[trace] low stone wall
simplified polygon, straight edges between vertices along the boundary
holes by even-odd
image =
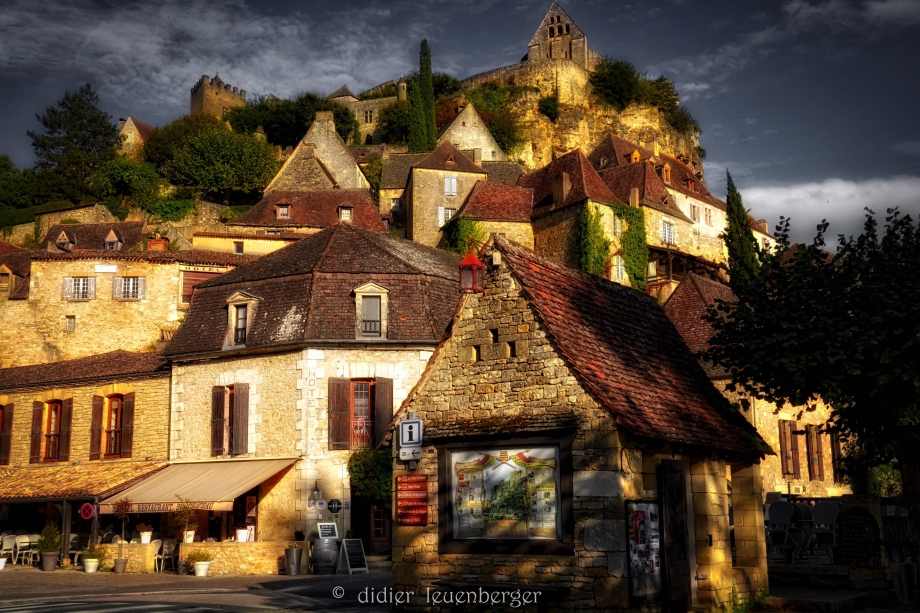
[[[285,550],[291,542],[285,541],[255,542],[183,543],[179,545],[179,561],[185,560],[188,552],[194,549],[201,549],[211,553],[213,557],[209,569],[208,576],[223,575],[248,575],[279,574],[285,566]],[[308,549],[305,542],[294,542],[303,550],[300,574],[305,574],[308,567]]]
[[[125,573],[150,573],[155,572],[155,557],[156,553],[153,544],[124,543],[123,548],[124,556],[129,560],[126,569]],[[107,552],[107,557],[105,561],[105,567],[111,568],[114,564],[113,560],[119,557],[119,544],[103,544],[99,546]]]

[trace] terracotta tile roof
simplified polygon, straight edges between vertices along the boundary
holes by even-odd
[[[10,252],[0,255],[0,264],[5,265],[14,274],[19,277],[27,277],[30,273],[31,261],[35,255],[39,255],[38,252],[26,251]]]
[[[381,189],[402,189],[406,186],[412,166],[422,161],[429,156],[427,153],[409,153],[405,154],[392,154],[383,160],[382,174],[381,179]]]
[[[671,179],[667,186],[686,195],[716,207],[722,210],[726,209],[726,203],[712,195],[703,181],[702,177],[697,177],[693,170],[685,163],[669,155],[661,154],[656,169],[660,175],[663,164],[668,163],[671,170]],[[689,184],[695,186],[690,190]]]
[[[497,183],[514,186],[519,178],[524,172],[520,165],[514,162],[508,161],[482,161],[481,166],[489,175],[488,179],[490,183]]]
[[[476,173],[487,174],[483,168],[477,165],[459,150],[451,143],[445,141],[440,145],[431,153],[421,161],[415,164],[412,168],[441,170],[469,173]]]
[[[330,189],[307,191],[273,191],[267,195],[247,213],[227,223],[228,226],[248,226],[326,228],[339,224],[339,209],[343,207],[352,207],[352,225],[382,232],[385,228],[367,190],[359,189]],[[289,205],[289,217],[285,219],[278,219],[276,207],[282,204]]]
[[[479,220],[488,220],[522,222],[529,223],[533,204],[533,189],[488,182],[478,181],[467,197],[466,201],[457,214]]]
[[[717,300],[729,302],[735,300],[735,296],[726,285],[693,273],[687,273],[683,280],[669,298],[664,307],[665,312],[694,354],[700,353],[708,348],[709,341],[715,333],[713,326],[705,318],[710,307],[715,306]]]
[[[576,150],[558,158],[543,168],[521,176],[516,185],[533,189],[534,193],[534,216],[538,216],[582,202],[587,199],[609,203],[622,203],[611,192],[580,150]],[[570,178],[571,186],[567,195],[561,204],[553,205],[553,188],[555,176],[567,172]]]
[[[587,155],[588,159],[594,168],[599,172],[612,167],[628,166],[631,162],[630,157],[634,151],[639,151],[639,161],[645,161],[654,157],[654,152],[628,141],[611,133],[607,133],[597,146]]]
[[[72,251],[83,250],[101,250],[105,248],[105,242],[110,233],[114,232],[122,244],[121,250],[129,250],[145,240],[145,222],[115,222],[117,223],[67,224],[55,224],[50,226],[41,244],[40,249],[60,251],[56,246],[57,238],[64,232],[72,245]]]
[[[25,251],[25,250],[12,244],[5,241],[0,240],[0,255],[3,255],[11,253],[19,253]]]
[[[668,442],[677,446],[719,450],[738,456],[753,458],[772,452],[748,422],[735,411],[712,384],[654,298],[626,287],[572,269],[497,237],[494,243],[519,279],[531,303],[561,352],[588,387],[614,415],[619,426],[634,436]]]
[[[166,462],[147,461],[143,462],[118,460],[119,461],[95,461],[73,465],[68,463],[25,467],[0,471],[0,500],[12,500],[54,498],[89,498],[97,496],[101,497],[114,495],[136,481],[151,475],[167,466]]]
[[[30,274],[14,281],[14,286],[13,290],[8,297],[8,300],[27,300],[30,292]]]
[[[77,251],[70,253],[54,253],[36,252],[32,259],[36,261],[62,261],[93,260],[116,261],[142,261],[150,263],[225,266],[239,266],[254,261],[258,256],[227,253],[196,249],[176,251],[113,251],[101,250],[92,250]]]
[[[692,224],[692,220],[680,211],[661,179],[656,173],[652,164],[646,161],[622,166],[612,166],[600,172],[601,178],[615,196],[624,202],[629,202],[631,189],[635,188],[639,189],[639,204],[663,212]]]
[[[368,282],[376,283],[388,289],[388,340],[414,340],[435,343],[440,340],[460,300],[457,289],[459,257],[384,233],[365,230],[348,224],[339,224],[262,257],[253,263],[207,281],[196,287],[187,316],[165,351],[166,355],[181,355],[222,350],[227,326],[227,298],[239,290],[260,298],[253,310],[246,347],[281,345],[307,339],[354,340],[356,327],[354,289]]]
[[[0,369],[0,390],[25,387],[55,387],[64,383],[90,379],[100,379],[152,374],[169,375],[169,367],[166,359],[159,353],[142,353],[119,350],[112,352],[81,358],[51,363]]]

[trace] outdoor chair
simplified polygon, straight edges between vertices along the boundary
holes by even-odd
[[[11,558],[13,563],[15,563],[16,537],[15,535],[4,535],[0,541],[0,558],[8,554]]]
[[[820,549],[823,547],[828,557],[830,565],[834,563],[833,554],[833,550],[836,546],[837,542],[836,524],[840,511],[840,507],[837,502],[824,500],[817,503],[813,509],[814,519],[816,561],[819,561]]]
[[[17,530],[14,534],[18,536],[21,535],[27,535],[29,531],[25,530]]]
[[[78,565],[81,553],[80,544],[80,538],[78,534],[71,534],[70,539],[70,543],[69,556],[72,557],[73,562],[71,563],[75,566]]]
[[[805,503],[795,503],[797,511],[801,513],[801,517],[799,517],[797,523],[803,533],[803,542],[802,546],[805,551],[810,551],[812,547],[814,536],[814,521],[813,510],[811,506]]]
[[[159,571],[162,572],[165,568],[165,562],[169,562],[173,570],[177,569],[174,557],[174,553],[176,548],[176,539],[168,538],[163,541],[161,553],[157,554],[156,559],[159,563]]]
[[[19,535],[15,537],[15,553],[13,559],[13,563],[24,563],[24,559],[28,559],[30,564],[31,564],[34,558],[34,553],[30,541],[30,537],[27,535]]]
[[[793,521],[796,511],[795,505],[788,502],[778,502],[772,504],[770,508],[769,536],[773,551],[783,551],[784,559],[793,563],[796,556],[802,546],[803,536],[801,529],[794,526]]]
[[[162,546],[163,542],[159,539],[155,539],[157,540],[152,540],[150,544],[154,547],[154,568],[156,573],[159,569],[158,568],[158,564],[162,556],[161,555]]]

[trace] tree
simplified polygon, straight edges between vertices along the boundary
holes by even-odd
[[[117,200],[122,208],[133,202],[141,207],[145,207],[155,201],[159,195],[160,186],[162,182],[153,165],[147,162],[138,162],[125,156],[118,156],[100,169],[93,177],[93,188],[103,198]]]
[[[98,96],[88,82],[75,93],[66,92],[56,105],[46,109],[45,114],[35,116],[44,128],[44,132],[28,131],[37,160],[34,168],[40,171],[50,191],[76,202],[85,202],[94,196],[90,182],[91,176],[118,153],[116,149],[121,142],[117,127],[112,123],[110,115],[98,108]]]
[[[18,209],[27,208],[35,204],[32,192],[33,186],[34,174],[31,169],[20,170],[11,160],[8,155],[2,154],[0,158],[0,209]]]
[[[359,124],[352,111],[340,103],[314,93],[302,93],[293,98],[287,100],[258,98],[244,106],[231,108],[226,114],[225,118],[236,132],[251,135],[261,126],[265,132],[268,142],[285,147],[297,145],[312,125],[318,111],[332,111],[337,133],[347,143],[352,142],[354,133]]]
[[[823,251],[827,222],[819,224],[817,236],[810,245],[789,245],[790,220],[784,219],[777,235],[778,249],[764,254],[759,273],[750,283],[736,288],[737,302],[722,303],[709,319],[717,331],[706,358],[723,366],[733,377],[729,389],[777,404],[807,405],[819,398],[832,409],[828,430],[840,437],[846,448],[844,463],[855,485],[860,485],[868,469],[896,459],[903,478],[903,491],[915,537],[920,534],[920,404],[920,274],[920,225],[889,208],[883,235],[879,237],[875,215],[869,210],[861,236],[840,237],[836,255]]]
[[[492,116],[487,124],[490,133],[500,148],[506,152],[511,152],[521,145],[526,140],[524,130],[509,108],[506,107],[501,109]]]
[[[374,156],[368,160],[363,169],[364,174],[370,185],[370,190],[371,196],[374,202],[378,202],[380,183],[382,176],[382,158],[379,156]]]
[[[394,102],[379,110],[377,126],[383,142],[393,144],[407,143],[409,137],[410,113],[409,101],[403,100]]]
[[[183,116],[161,127],[155,128],[150,134],[144,146],[143,155],[144,160],[153,164],[158,173],[165,176],[169,165],[178,151],[190,140],[208,132],[225,132],[229,130],[225,122],[211,114],[200,112]]]
[[[589,204],[584,204],[575,227],[574,243],[578,268],[585,272],[598,276],[604,276],[605,266],[610,254],[610,241],[606,238],[603,228],[601,215],[600,211],[593,210]]]
[[[757,244],[750,226],[748,214],[743,205],[741,196],[734,184],[729,172],[727,170],[727,227],[722,236],[728,252],[728,264],[730,275],[730,285],[735,292],[743,285],[750,283],[756,277],[759,266],[757,254]]]
[[[635,68],[630,62],[623,60],[615,60],[608,58],[603,58],[596,66],[589,79],[595,93],[605,102],[620,111],[639,98],[640,90],[640,77]]]
[[[461,81],[450,75],[442,72],[434,72],[432,75],[433,93],[434,99],[436,101],[453,96],[463,90],[463,85]]]
[[[409,100],[409,127],[408,148],[410,152],[419,152],[432,151],[437,145],[437,130],[435,125],[434,92],[431,68],[431,56],[427,40],[423,40],[420,49],[420,66],[419,71],[408,86]]]
[[[464,255],[469,251],[469,239],[481,243],[486,240],[487,235],[483,228],[481,223],[464,216],[455,216],[443,227],[442,232],[443,238],[439,247],[445,250]]]
[[[226,203],[232,191],[248,193],[263,189],[278,170],[278,162],[269,145],[250,136],[226,131],[204,133],[192,139],[177,152],[173,161],[168,168],[167,178],[175,185],[189,187],[205,193],[221,194]]]

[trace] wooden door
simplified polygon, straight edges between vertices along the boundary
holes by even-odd
[[[659,488],[661,503],[662,558],[663,556],[665,586],[663,599],[666,610],[672,613],[686,613],[691,607],[691,594],[688,525],[687,517],[689,512],[686,491],[687,469],[681,461],[664,460],[659,467]]]

